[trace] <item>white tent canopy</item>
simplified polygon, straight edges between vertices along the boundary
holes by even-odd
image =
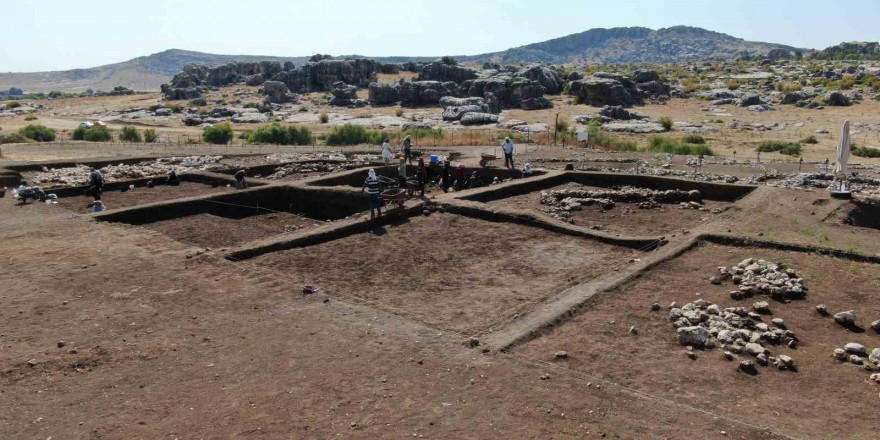
[[[846,174],[847,172],[848,161],[850,156],[851,147],[850,128],[850,121],[847,120],[843,125],[839,141],[837,153],[837,161],[834,170],[834,174]]]

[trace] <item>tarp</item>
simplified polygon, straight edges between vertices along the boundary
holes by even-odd
[[[835,174],[846,174],[847,170],[848,162],[851,150],[850,123],[847,119],[843,125],[839,141],[837,153],[837,160],[834,171]]]

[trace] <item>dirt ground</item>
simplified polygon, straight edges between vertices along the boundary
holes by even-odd
[[[595,298],[576,318],[515,351],[529,358],[551,360],[555,351],[566,350],[570,357],[559,365],[635,390],[766,426],[775,426],[787,435],[802,438],[871,438],[876,431],[876,417],[865,407],[877,404],[880,385],[868,380],[869,373],[851,364],[839,364],[831,355],[834,349],[850,342],[863,343],[869,350],[880,346],[880,337],[873,331],[854,333],[835,324],[833,318],[818,316],[814,306],[824,302],[832,312],[856,309],[861,327],[880,317],[880,266],[802,253],[705,245],[676,259],[663,263],[636,281]],[[759,374],[753,377],[737,371],[738,362],[724,360],[720,350],[698,352],[696,361],[687,358],[668,317],[667,305],[674,301],[681,305],[701,297],[724,307],[750,307],[754,301],[769,300],[773,315],[764,319],[781,317],[801,342],[797,349],[771,348],[773,354],[787,354],[794,358],[799,371],[779,371],[772,367],[759,367]],[[731,282],[715,287],[708,280],[720,266],[732,266],[748,256],[787,264],[807,280],[809,291],[806,299],[784,304],[762,297],[739,301],[730,300]],[[654,301],[663,306],[660,312],[651,312]],[[638,335],[627,334],[632,325],[638,328]]]
[[[619,235],[640,236],[660,235],[687,230],[702,223],[711,221],[717,218],[718,214],[712,214],[713,209],[725,210],[733,206],[733,203],[705,200],[704,205],[705,211],[690,209],[679,209],[677,204],[664,204],[658,209],[639,209],[636,203],[616,203],[612,209],[606,211],[597,206],[585,206],[579,211],[572,211],[573,224]],[[533,192],[489,202],[489,206],[544,213],[541,208],[546,207],[540,203],[541,191]],[[605,188],[594,187],[573,183],[569,183],[542,190],[549,191],[566,189],[585,190],[600,190]]]
[[[632,252],[612,246],[517,225],[492,223],[451,214],[436,214],[429,217],[415,217],[408,221],[373,232],[351,236],[319,245],[269,254],[255,259],[255,263],[282,271],[293,279],[317,285],[329,295],[360,300],[379,309],[393,312],[436,328],[452,330],[464,334],[474,334],[501,320],[509,318],[565,288],[573,279],[587,277],[624,262]]]
[[[153,188],[140,187],[124,192],[117,190],[103,192],[101,199],[107,209],[118,209],[162,201],[230,191],[230,189],[224,186],[213,188],[209,185],[190,182],[181,182],[180,186],[158,185]],[[89,196],[76,196],[57,199],[58,206],[76,212],[84,213],[89,211],[87,205],[95,200]]]
[[[295,232],[302,231],[323,223],[315,220],[289,213],[268,213],[240,218],[229,218],[206,213],[188,216],[146,224],[142,227],[160,232],[180,242],[197,246],[209,248],[221,248],[234,246],[248,242],[281,234],[287,232]]]
[[[758,427],[608,386],[598,389],[580,374],[505,354],[483,354],[462,344],[463,338],[367,307],[350,304],[322,293],[303,297],[296,284],[258,265],[233,263],[205,255],[187,260],[188,247],[157,232],[56,214],[43,204],[17,207],[0,199],[0,277],[5,288],[0,297],[0,368],[2,419],[0,438],[75,438],[80,439],[187,438],[311,439],[340,438],[513,438],[517,439],[644,438],[720,438],[722,430],[735,439],[783,439]]]

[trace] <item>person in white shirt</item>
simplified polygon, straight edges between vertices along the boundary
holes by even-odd
[[[381,154],[385,162],[385,165],[391,165],[391,161],[394,157],[394,154],[392,153],[390,141],[389,139],[385,139],[382,145],[382,152]]]
[[[505,167],[513,169],[514,167],[513,155],[514,151],[514,146],[512,142],[509,137],[507,137],[501,147],[504,153],[505,161]]]

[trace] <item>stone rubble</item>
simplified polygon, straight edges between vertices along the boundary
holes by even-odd
[[[540,204],[545,206],[542,210],[552,216],[565,222],[572,223],[571,212],[580,210],[584,206],[598,205],[601,209],[606,210],[612,209],[616,203],[634,203],[641,209],[654,209],[661,208],[661,204],[687,204],[690,209],[702,209],[702,195],[696,190],[687,191],[677,190],[668,190],[662,191],[623,186],[609,189],[588,190],[568,189],[541,192]]]
[[[804,298],[808,290],[803,279],[798,277],[795,271],[782,265],[759,259],[747,258],[731,268],[721,267],[719,269],[721,280],[730,279],[739,289],[729,292],[732,299],[738,300],[757,295],[768,295],[775,300],[784,302],[788,300]],[[762,309],[769,310],[766,302],[755,303],[755,310],[760,305]]]

